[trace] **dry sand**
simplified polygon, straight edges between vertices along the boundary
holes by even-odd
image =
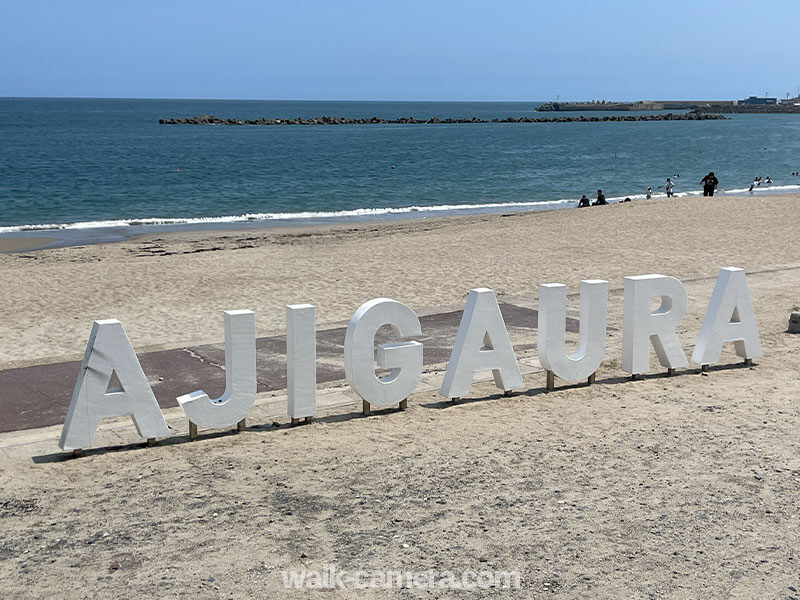
[[[590,209],[325,228],[313,231],[179,234],[118,244],[0,256],[4,276],[1,367],[81,356],[93,318],[121,318],[137,350],[220,340],[224,308],[251,308],[258,313],[258,336],[283,331],[284,304],[309,301],[317,306],[320,325],[345,321],[362,302],[377,295],[397,298],[420,312],[462,304],[469,287],[492,286],[502,297],[535,300],[538,283],[564,281],[574,293],[580,278],[604,278],[610,281],[608,353],[595,385],[543,393],[544,376],[526,376],[527,392],[501,399],[490,384],[475,385],[470,399],[454,407],[429,391],[413,395],[408,412],[359,417],[352,408],[334,411],[309,428],[265,428],[188,443],[181,436],[154,448],[95,453],[69,461],[2,459],[0,466],[0,587],[7,597],[120,598],[268,598],[283,595],[280,570],[335,564],[341,569],[519,570],[522,591],[472,591],[469,597],[800,598],[800,410],[800,337],[784,333],[790,312],[800,304],[800,245],[796,242],[799,197],[731,198],[662,200]],[[728,348],[720,361],[733,367],[630,382],[619,369],[622,276],[659,271],[684,280],[690,305],[678,333],[690,353],[718,268],[724,265],[746,268],[765,353],[755,368],[743,368]],[[456,592],[415,589],[390,593],[400,597],[456,597]],[[386,597],[386,591],[329,591],[325,597]]]
[[[733,265],[750,270],[800,262],[797,225],[800,202],[797,197],[716,198],[711,203],[698,198],[678,198],[580,210],[413,221],[294,231],[198,232],[169,235],[123,243],[0,255],[3,311],[0,320],[0,369],[17,364],[81,358],[93,319],[114,317],[122,321],[137,351],[220,340],[223,309],[248,308],[256,311],[258,336],[284,331],[284,304],[309,302],[317,306],[319,326],[345,321],[364,300],[383,296],[398,299],[418,311],[441,306],[461,306],[470,287],[489,286],[501,295],[535,298],[539,283],[558,281],[577,287],[580,278],[606,278],[612,287],[622,285],[623,276],[657,271],[687,279],[716,276],[718,267]]]

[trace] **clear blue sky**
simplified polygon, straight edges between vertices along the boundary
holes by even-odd
[[[610,99],[737,98],[751,94],[794,95],[800,82],[799,52],[800,0],[631,0],[505,1],[231,0],[224,2],[169,0],[0,0],[0,96],[56,96],[209,98],[417,100],[544,100]]]

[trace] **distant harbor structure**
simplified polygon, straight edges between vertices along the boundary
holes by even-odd
[[[739,105],[774,105],[778,104],[778,99],[773,97],[765,97],[749,96],[749,97],[739,101],[738,102]]]
[[[619,102],[602,100],[598,101],[576,102],[547,102],[536,108],[537,111],[550,112],[573,111],[577,112],[594,111],[643,111],[682,110],[697,111],[704,114],[713,113],[754,113],[758,114],[781,113],[800,113],[800,97],[780,101],[773,97],[766,97],[750,96],[740,100],[643,100],[632,102]]]
[[[535,109],[539,111],[636,111],[659,110],[696,110],[700,108],[707,108],[726,107],[735,105],[736,101],[726,101],[722,100],[704,101],[690,100],[686,101],[676,100],[644,100],[632,102],[617,102],[600,100],[598,101],[576,102],[551,102],[543,104]]]

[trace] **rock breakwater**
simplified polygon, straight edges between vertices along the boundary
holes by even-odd
[[[248,119],[221,118],[213,115],[203,115],[186,118],[176,118],[158,119],[160,125],[232,125],[236,126],[251,125],[273,126],[284,125],[381,125],[385,124],[400,125],[435,124],[517,123],[559,123],[582,122],[624,122],[707,120],[718,120],[727,118],[719,114],[702,114],[694,111],[685,113],[673,113],[650,115],[577,116],[551,117],[509,117],[488,119],[470,118],[442,118],[419,119],[412,117],[403,117],[395,119],[385,119],[376,117],[364,118],[353,118],[324,116],[317,118],[306,118],[282,119],[270,118]]]

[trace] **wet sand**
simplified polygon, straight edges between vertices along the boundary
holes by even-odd
[[[44,247],[58,240],[54,237],[33,237],[35,236],[25,237],[0,237],[0,253],[13,252],[19,252]]]

